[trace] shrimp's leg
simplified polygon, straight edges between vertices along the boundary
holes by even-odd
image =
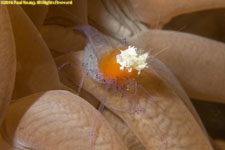
[[[70,62],[64,62],[64,63],[59,66],[58,65],[58,70],[60,70],[66,66],[66,65],[70,65]]]

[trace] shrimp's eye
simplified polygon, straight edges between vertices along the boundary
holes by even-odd
[[[146,53],[141,55],[137,53],[137,49],[134,47],[128,46],[130,47],[126,47],[114,49],[107,52],[101,56],[98,62],[99,69],[102,74],[103,74],[103,78],[106,80],[115,80],[120,84],[125,84],[127,80],[128,79],[132,79],[138,76],[139,75],[141,70],[147,67],[146,58],[147,60],[148,54]]]

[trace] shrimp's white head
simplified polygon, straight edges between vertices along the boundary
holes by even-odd
[[[130,72],[134,69],[138,71],[138,74],[140,74],[142,69],[147,68],[147,59],[149,55],[150,54],[146,53],[141,54],[141,51],[136,48],[137,47],[131,46],[127,46],[129,47],[125,50],[121,50],[121,53],[116,56],[117,63],[121,64],[120,65],[120,70],[124,70],[125,68]]]

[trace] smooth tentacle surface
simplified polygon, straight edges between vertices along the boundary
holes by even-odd
[[[49,10],[47,15],[46,17],[45,24],[55,24],[63,26],[68,26],[72,27],[76,25],[85,24],[87,24],[88,20],[87,15],[87,1],[85,0],[72,0],[73,4],[71,5],[57,5],[49,6]]]
[[[0,81],[1,79],[0,86],[0,126],[4,116],[5,112],[7,109],[11,99],[15,79],[16,67],[16,55],[14,39],[8,12],[6,6],[0,6],[0,34],[1,32],[0,41],[0,73]]]
[[[14,144],[13,145],[19,148],[39,149],[60,150],[64,149],[71,150],[77,149],[82,150],[126,150],[127,148],[122,142],[119,136],[117,135],[109,124],[98,111],[83,99],[67,91],[57,90],[59,91],[50,91],[34,94],[15,101],[10,107],[3,125],[4,131],[4,137]],[[101,120],[95,135],[92,133],[94,129],[96,120]],[[90,141],[94,140],[92,145]]]
[[[144,1],[140,2],[137,0],[129,0],[132,6],[134,11],[142,22],[148,24],[153,27],[161,27],[171,19],[176,16],[186,13],[188,13],[203,10],[219,8],[224,8],[225,6],[225,1],[221,0],[197,0],[199,1],[191,0],[181,0],[183,1],[177,0],[156,0],[158,1],[152,0],[142,0]]]
[[[48,10],[48,6],[42,5],[37,5],[32,7],[24,5],[22,5],[22,7],[23,9],[30,18],[34,24],[37,28],[38,29],[40,29],[43,24],[47,14]]]
[[[147,50],[152,48],[153,54],[165,48],[169,48],[157,57],[168,66],[178,79],[187,92],[189,96],[193,98],[205,100],[221,102],[224,103],[225,101],[225,94],[223,90],[220,90],[225,88],[225,49],[225,44],[212,40],[191,34],[183,33],[179,32],[169,31],[151,30],[137,35],[131,39],[130,43],[137,45]]]
[[[29,18],[25,13],[20,6],[9,6],[8,8],[10,17],[12,24],[15,40],[16,45],[17,61],[17,71],[14,91],[13,98],[18,98],[44,90],[59,89],[60,83],[56,66],[47,46],[43,40],[40,34],[33,24]]]
[[[110,109],[105,108],[103,112],[102,113],[103,115],[115,130],[122,138],[124,142],[127,146],[129,150],[146,150],[142,143],[140,142],[133,132],[127,125],[123,120],[109,110]]]

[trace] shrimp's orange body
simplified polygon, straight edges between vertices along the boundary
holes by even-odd
[[[138,71],[136,70],[134,70],[130,72],[126,69],[121,70],[120,67],[121,67],[119,63],[117,63],[116,57],[119,53],[120,55],[120,50],[128,49],[125,47],[123,48],[118,48],[111,50],[107,52],[101,56],[98,62],[99,69],[102,74],[103,74],[103,78],[106,80],[116,80],[118,84],[125,84],[127,80],[127,79],[131,79],[135,78],[138,74]]]

